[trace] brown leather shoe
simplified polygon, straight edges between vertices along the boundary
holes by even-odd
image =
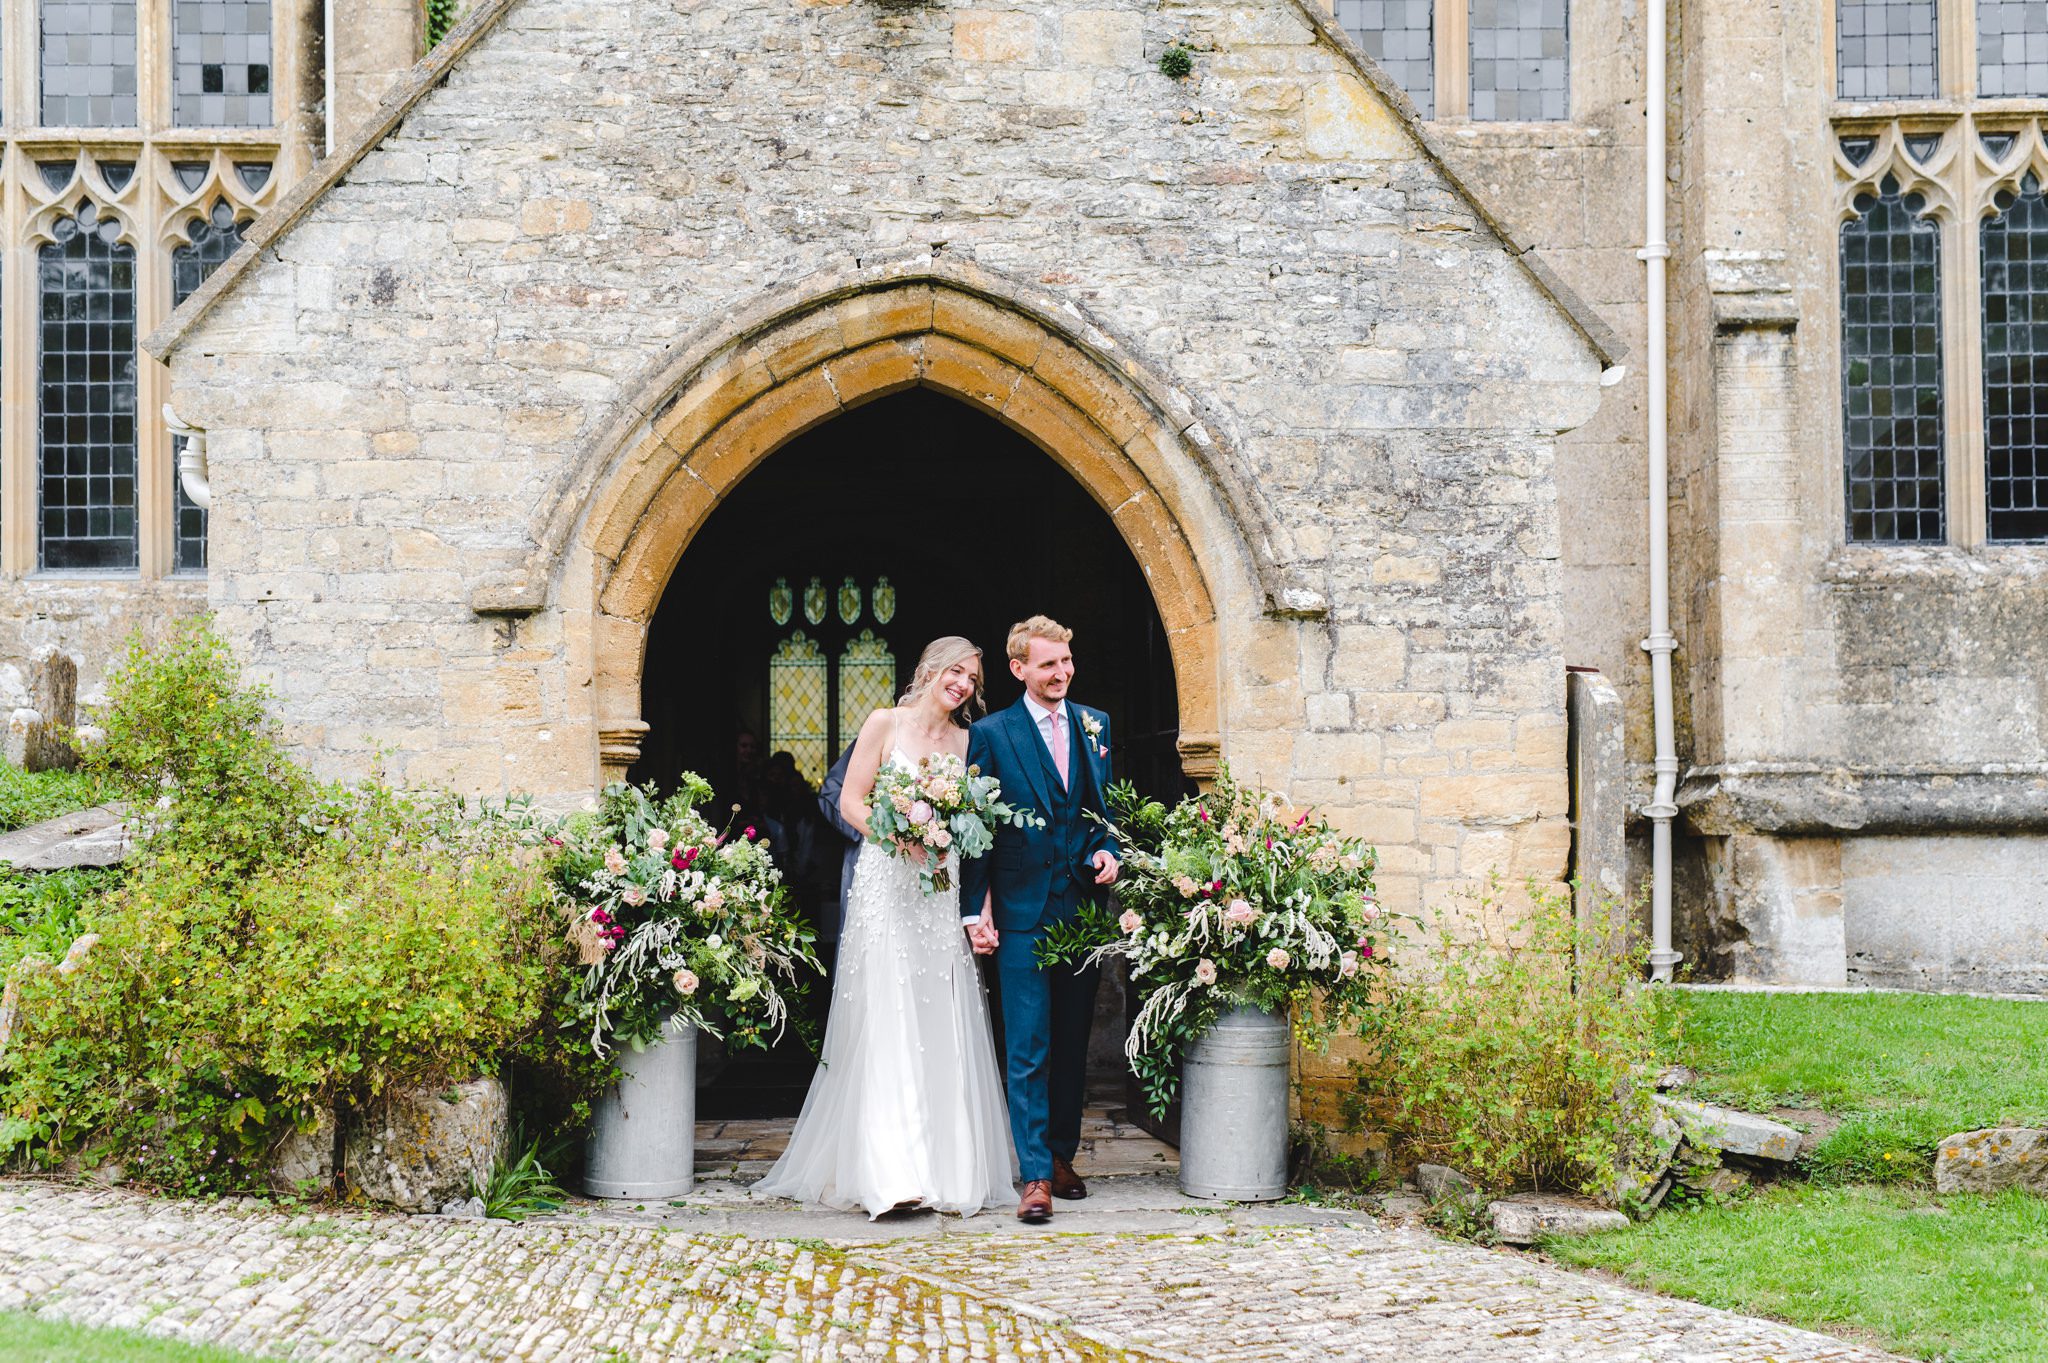
[[[1066,1200],[1078,1200],[1087,1197],[1086,1186],[1069,1161],[1054,1156],[1053,1165],[1053,1176],[1050,1182],[1052,1196]]]
[[[1049,1221],[1052,1215],[1051,1198],[1051,1183],[1047,1180],[1032,1180],[1024,1184],[1017,1214],[1019,1220],[1029,1224],[1043,1224]]]

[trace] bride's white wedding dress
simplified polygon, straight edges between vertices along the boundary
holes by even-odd
[[[906,1203],[967,1215],[1014,1198],[1015,1163],[1006,1106],[982,984],[958,913],[958,888],[927,896],[914,866],[869,841],[860,848],[841,935],[840,953],[821,1061],[787,1148],[755,1191],[877,1216]],[[888,760],[915,766],[898,750]]]

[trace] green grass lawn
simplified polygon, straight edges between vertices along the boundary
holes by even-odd
[[[1811,995],[1683,993],[1679,1001],[1683,1057],[1703,1075],[1695,1095],[1755,1111],[1780,1106],[1818,1109],[1842,1120],[1804,1169],[1810,1181],[1780,1181],[1728,1205],[1673,1208],[1630,1230],[1548,1246],[1559,1261],[1610,1270],[1637,1285],[1822,1331],[1855,1334],[1912,1357],[1956,1363],[2033,1363],[2048,1359],[2048,1199],[2027,1194],[1934,1196],[1931,1173],[1935,1144],[1953,1132],[2000,1124],[2048,1124],[2048,1004],[1919,995]]]
[[[1816,1150],[1811,1173],[1819,1181],[1929,1182],[1935,1145],[1948,1134],[1996,1124],[2048,1124],[2048,1004],[1906,994],[1851,995],[1690,993],[1683,997],[1685,1059],[1703,1074],[1700,1097],[1755,1111],[1781,1106],[1817,1108],[1839,1116],[1843,1125]]]
[[[251,1356],[202,1345],[191,1345],[124,1330],[89,1328],[19,1312],[0,1312],[0,1363],[254,1363]]]
[[[1638,1227],[1547,1247],[1562,1262],[1607,1269],[1640,1286],[1825,1332],[1858,1334],[1911,1357],[1966,1363],[2037,1363],[2048,1356],[2048,1200],[2023,1193],[1933,1198],[1917,1189],[1785,1184],[1730,1205],[1669,1211]]]

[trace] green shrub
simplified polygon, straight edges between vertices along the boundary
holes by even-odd
[[[85,906],[120,880],[120,870],[90,868],[51,872],[0,872],[0,979],[4,979],[19,961],[27,957],[41,957],[52,962],[60,960],[80,934],[79,917]]]
[[[268,1147],[323,1109],[361,1104],[391,1086],[495,1073],[522,1046],[538,1055],[565,950],[531,820],[378,788],[321,787],[285,755],[270,729],[258,691],[241,683],[229,650],[203,625],[178,630],[159,651],[135,651],[109,685],[108,740],[93,760],[151,813],[128,875],[96,900],[75,906],[70,962],[17,971],[14,1032],[0,1058],[0,1145],[46,1164],[72,1155],[119,1159],[143,1177],[180,1191],[246,1186],[255,1180]]]
[[[1636,1077],[1655,1064],[1673,1028],[1664,992],[1642,984],[1642,951],[1613,952],[1599,935],[1576,925],[1569,895],[1529,886],[1529,913],[1511,919],[1495,884],[1464,915],[1438,915],[1409,952],[1365,1038],[1372,1060],[1363,1066],[1350,1120],[1377,1125],[1398,1141],[1407,1157],[1456,1167],[1486,1188],[1564,1188],[1609,1195],[1633,1186],[1632,1171],[1648,1150],[1655,1107]]]

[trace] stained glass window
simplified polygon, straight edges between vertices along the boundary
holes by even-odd
[[[837,679],[839,731],[842,745],[856,737],[870,712],[894,705],[896,699],[896,661],[885,640],[877,638],[870,628],[848,642],[840,657]]]
[[[1938,232],[1920,213],[1924,205],[1916,194],[1901,197],[1897,181],[1887,176],[1878,196],[1864,195],[1855,203],[1859,215],[1843,226],[1840,240],[1847,537],[1858,542],[1929,542],[1944,538],[1941,329]]]
[[[1567,0],[1471,0],[1469,18],[1471,118],[1484,121],[1562,120],[1568,116]]]
[[[219,199],[207,215],[190,219],[186,229],[188,243],[172,251],[173,305],[181,305],[205,280],[241,246],[246,223],[239,222],[231,204]],[[204,572],[207,559],[208,511],[190,500],[180,479],[174,474],[176,570],[182,572]],[[173,440],[174,458],[183,451],[183,436]]]
[[[833,758],[828,749],[828,660],[817,643],[798,629],[777,647],[769,662],[769,750],[791,752],[799,771],[814,787],[821,784]]]
[[[1433,0],[1336,0],[1335,12],[1338,23],[1410,98],[1422,118],[1434,117]]]
[[[1977,0],[1976,6],[1979,71],[1979,94],[1987,97],[2048,95],[2048,5],[2039,0]]]
[[[1850,100],[1877,100],[1935,97],[1937,90],[1936,0],[1837,0],[1837,77],[1839,98]]]
[[[174,0],[173,117],[177,125],[189,127],[268,127],[272,122],[271,82],[271,0]]]
[[[53,127],[131,127],[137,125],[137,6],[134,0],[41,0],[41,88],[42,124]]]
[[[1981,224],[1983,351],[1988,539],[1995,541],[2048,540],[2048,203],[2036,178],[2029,174],[2017,196],[2001,195],[2001,211]]]

